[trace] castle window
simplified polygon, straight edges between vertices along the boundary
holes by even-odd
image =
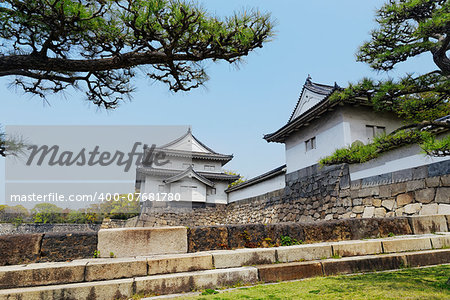
[[[307,151],[309,151],[313,149],[316,149],[316,137],[313,137],[305,142],[306,150]]]
[[[382,126],[368,125],[366,125],[366,137],[367,135],[368,139],[372,139],[376,136],[387,133],[386,132],[386,128]]]

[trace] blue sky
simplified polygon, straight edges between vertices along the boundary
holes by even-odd
[[[47,104],[38,98],[34,98],[8,87],[9,79],[0,79],[0,92],[2,103],[0,110],[0,123],[4,125],[191,125],[196,136],[207,145],[219,152],[236,156],[226,167],[249,178],[276,167],[284,163],[284,145],[267,143],[262,138],[263,134],[271,133],[286,123],[295,105],[307,75],[311,74],[313,81],[328,84],[336,82],[342,86],[366,76],[377,78],[394,77],[409,72],[425,72],[433,69],[431,58],[426,55],[402,65],[389,74],[372,72],[368,66],[355,60],[355,53],[359,45],[369,38],[369,32],[374,26],[374,12],[384,1],[360,1],[355,0],[335,1],[316,0],[312,1],[286,0],[279,1],[259,0],[200,1],[210,12],[223,16],[228,15],[237,10],[255,8],[272,13],[278,24],[276,28],[277,34],[273,41],[250,55],[245,61],[237,67],[226,63],[207,63],[210,79],[205,87],[186,93],[170,93],[166,85],[143,78],[136,79],[134,83],[138,89],[131,102],[122,103],[115,111],[103,111],[86,102],[84,94],[72,90],[64,96],[60,95],[49,97]],[[0,171],[5,166],[0,159]],[[4,180],[0,175],[0,182]]]

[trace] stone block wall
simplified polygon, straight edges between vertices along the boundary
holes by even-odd
[[[349,167],[345,164],[335,166],[320,168],[316,165],[286,175],[286,188],[269,193],[224,205],[203,208],[185,209],[174,209],[166,208],[145,210],[136,224],[140,226],[154,226],[177,225],[191,226],[237,224],[268,224],[284,222],[303,222],[338,219],[406,216],[444,214],[450,214],[450,160],[417,168],[409,169],[354,181],[350,181]]]
[[[96,231],[88,231],[90,232],[64,233],[47,233],[0,235],[0,266],[52,261],[63,261],[87,258],[92,258],[97,248],[97,244],[98,240]]]

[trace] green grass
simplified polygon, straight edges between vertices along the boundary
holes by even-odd
[[[230,291],[226,291],[217,295],[200,296],[187,298],[183,299],[450,299],[450,265],[432,267],[417,269],[406,269],[393,272],[371,273],[360,275],[345,276],[323,277],[313,278],[301,281],[280,283],[271,285],[262,285],[246,288],[242,288]]]

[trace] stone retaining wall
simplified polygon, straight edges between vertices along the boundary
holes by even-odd
[[[282,244],[282,237],[286,236],[301,242],[309,243],[348,240],[356,240],[397,235],[420,234],[450,231],[450,215],[436,215],[432,216],[401,217],[387,218],[367,218],[321,221],[309,223],[305,222],[270,224],[225,225],[188,227],[183,236],[177,237],[181,243],[187,244],[188,252],[193,252],[223,249],[266,247],[278,246]],[[35,262],[64,261],[87,258],[92,258],[98,246],[98,232],[81,232],[79,233],[57,233],[4,235],[0,236],[0,265],[9,265],[26,264]]]
[[[286,188],[255,197],[219,206],[191,209],[145,208],[137,226],[153,226],[178,225],[191,226],[258,223],[267,224],[285,222],[311,221],[353,218],[362,218],[446,214],[450,213],[450,160],[417,168],[390,173],[351,182],[348,164],[321,168],[316,165],[286,175]]]
[[[0,235],[0,266],[5,265],[10,265],[25,264],[37,262],[58,261],[63,261],[87,258],[92,258],[97,248],[98,239],[96,231],[88,232],[66,233],[49,233]]]
[[[36,233],[59,232],[72,232],[99,231],[101,224],[23,224],[17,225],[9,223],[0,223],[0,235],[11,234],[21,234]]]

